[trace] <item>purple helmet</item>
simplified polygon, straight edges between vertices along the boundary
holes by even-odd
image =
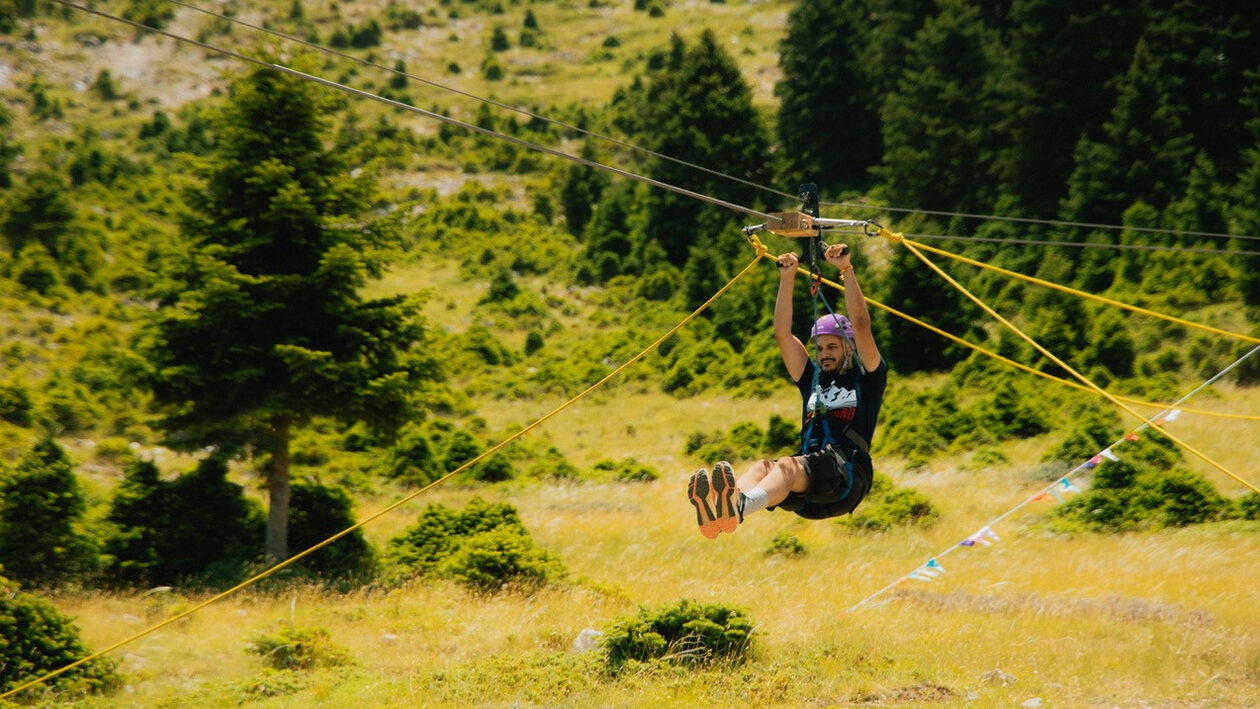
[[[853,327],[848,318],[843,315],[829,314],[818,319],[811,330],[810,337],[815,340],[819,335],[833,335],[853,339],[854,335]]]

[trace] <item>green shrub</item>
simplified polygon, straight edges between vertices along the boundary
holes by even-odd
[[[394,575],[401,578],[429,574],[454,578],[461,583],[482,591],[492,591],[511,585],[538,585],[564,577],[564,570],[560,563],[534,544],[513,506],[502,503],[492,504],[475,497],[461,512],[439,504],[431,505],[419,516],[416,524],[388,543],[387,554]]]
[[[87,502],[65,451],[50,438],[39,442],[21,458],[14,470],[0,474],[0,564],[12,578],[24,584],[36,586],[51,586],[84,580],[95,571],[98,563],[96,542],[81,529]]]
[[[1126,460],[1106,462],[1095,470],[1093,487],[1055,510],[1055,517],[1078,521],[1094,531],[1116,532],[1167,527],[1179,527],[1208,522],[1227,517],[1232,510],[1230,503],[1202,475],[1180,468],[1165,469],[1136,465]]]
[[[1094,404],[1085,409],[1060,445],[1043,456],[1043,461],[1058,461],[1063,463],[1069,468],[1073,468],[1080,463],[1089,459],[1118,438],[1121,432],[1118,425],[1118,418],[1114,412],[1100,409]]]
[[[772,456],[788,455],[799,449],[800,441],[800,431],[797,424],[777,414],[773,414],[770,418],[762,449]]]
[[[545,340],[543,334],[536,330],[531,330],[527,333],[524,348],[524,355],[529,356],[535,354],[545,346]]]
[[[541,586],[564,577],[565,569],[559,561],[536,545],[523,528],[500,527],[467,537],[440,566],[440,574],[453,578],[462,584],[480,592],[491,593],[511,587],[528,588]]]
[[[78,636],[78,630],[72,620],[63,615],[50,603],[34,595],[20,591],[17,584],[0,575],[0,693],[7,691],[91,655]],[[112,692],[121,686],[121,677],[117,674],[115,661],[110,658],[98,658],[50,680],[48,684],[67,699],[90,694]]]
[[[290,695],[302,691],[307,687],[303,677],[292,672],[266,667],[255,677],[239,685],[239,689],[249,702],[265,698]]]
[[[32,423],[33,404],[28,389],[19,382],[11,382],[7,384],[0,384],[0,420],[22,427],[29,427]]]
[[[839,518],[835,523],[854,530],[882,532],[898,527],[914,525],[927,527],[934,523],[940,513],[927,497],[912,489],[894,487],[890,479],[880,474],[875,474],[872,489],[865,499],[851,515]]]
[[[605,628],[600,643],[611,671],[618,672],[631,662],[663,661],[685,665],[703,665],[718,660],[727,660],[734,664],[742,663],[747,657],[753,631],[753,623],[744,610],[724,604],[698,602],[685,599],[654,610],[643,606],[634,616],[619,618]]]
[[[227,480],[228,466],[221,458],[211,457],[201,462],[197,468],[170,482],[161,480],[157,469],[150,461],[134,461],[124,472],[124,480],[116,491],[106,518],[115,531],[105,540],[105,578],[113,585],[150,587],[156,585],[202,584],[217,587],[234,584],[253,562],[258,561],[265,520],[260,504],[245,496],[242,487]]]
[[[341,488],[328,487],[311,481],[295,480],[291,488],[289,527],[289,546],[295,552],[303,551],[354,525],[356,521],[350,496]],[[301,560],[303,568],[324,578],[362,583],[371,580],[375,574],[377,562],[373,550],[359,528]]]
[[[632,458],[625,458],[620,461],[604,460],[597,462],[593,467],[593,476],[600,479],[610,478],[616,482],[648,482],[659,479],[660,475],[657,470]]]
[[[516,473],[511,461],[507,456],[501,453],[495,453],[473,467],[471,472],[474,479],[486,482],[502,482],[514,478]]]
[[[974,416],[978,423],[999,439],[1010,438],[1028,438],[1050,431],[1048,411],[1030,393],[1018,389],[1008,381],[1002,384],[990,395],[984,397],[976,404]]]
[[[310,670],[322,667],[342,666],[351,663],[347,651],[333,644],[329,632],[322,628],[300,628],[286,625],[277,635],[256,637],[249,645],[246,651],[262,656],[269,667],[278,670]]]
[[[797,537],[786,532],[780,532],[773,537],[767,545],[766,554],[771,555],[794,556],[803,556],[806,552],[806,547]]]
[[[443,462],[439,460],[429,437],[414,424],[407,424],[383,458],[384,462],[382,469],[383,475],[414,485],[425,485],[443,474]]]
[[[1242,497],[1237,500],[1237,506],[1239,515],[1242,519],[1251,520],[1260,520],[1260,494],[1252,492]]]

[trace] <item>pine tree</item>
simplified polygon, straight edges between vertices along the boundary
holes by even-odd
[[[1059,201],[1064,197],[1072,168],[1072,153],[1082,134],[1096,132],[1106,119],[1116,97],[1111,78],[1124,72],[1131,61],[1134,45],[1144,20],[1136,4],[1097,3],[1093,0],[1015,0],[1011,4],[1011,29],[1009,43],[1012,60],[1012,85],[1018,92],[1018,99],[1011,106],[1013,164],[1009,165],[1007,191],[1016,196],[1029,215],[1044,217],[1056,214]]]
[[[878,112],[879,98],[862,68],[860,55],[869,46],[869,26],[863,0],[825,0],[797,4],[789,15],[787,36],[780,45],[780,67],[785,78],[774,88],[779,99],[778,132],[783,156],[785,179],[791,186],[811,181],[834,193],[846,188],[862,188],[867,181],[867,169],[878,163],[882,151]]]
[[[14,470],[0,477],[0,564],[7,576],[28,586],[49,587],[72,581],[82,581],[94,571],[97,561],[95,542],[79,528],[87,506],[74,471],[64,450],[54,441],[47,439],[39,442],[23,456]]]
[[[293,430],[318,415],[343,420],[365,420],[384,429],[394,428],[415,415],[414,393],[423,380],[438,376],[435,363],[410,349],[425,336],[414,301],[401,297],[363,301],[358,292],[369,277],[380,276],[396,236],[390,223],[365,216],[374,191],[369,177],[350,178],[348,168],[322,144],[325,128],[317,98],[308,84],[274,71],[258,70],[233,83],[231,99],[219,126],[217,151],[201,165],[205,188],[188,194],[191,213],[184,226],[189,253],[158,293],[160,307],[151,326],[147,350],[154,365],[154,392],[167,413],[163,424],[173,443],[189,449],[210,443],[230,453],[255,452],[261,456],[269,495],[266,556],[272,563],[288,557],[289,443]]]
[[[1184,122],[1187,107],[1173,77],[1162,72],[1157,57],[1146,40],[1138,41],[1129,70],[1122,78],[1115,105],[1099,139],[1082,138],[1074,153],[1075,167],[1069,182],[1069,194],[1062,211],[1064,218],[1075,221],[1115,223],[1128,206],[1139,200],[1161,209],[1184,191],[1183,177],[1193,153],[1192,137],[1187,133]]]
[[[761,118],[752,104],[751,92],[731,57],[719,47],[712,31],[705,31],[691,48],[678,35],[673,36],[663,71],[650,77],[640,94],[627,100],[622,108],[622,121],[642,136],[635,136],[654,151],[759,184],[767,183],[769,148]],[[709,238],[714,232],[699,233],[706,206],[695,199],[663,190],[653,190],[645,195],[643,236],[660,245],[672,265],[684,267],[692,246],[699,237]],[[650,178],[746,206],[756,205],[757,190],[674,162],[654,158],[645,170]],[[722,229],[733,228],[737,220],[733,215],[721,221]]]
[[[897,92],[886,99],[883,109],[884,158],[877,172],[888,182],[889,198],[896,203],[934,209],[981,211],[996,201],[998,187],[990,177],[997,150],[992,108],[998,103],[986,78],[999,63],[997,35],[985,27],[977,7],[960,0],[942,0],[940,14],[927,20],[915,37]]]

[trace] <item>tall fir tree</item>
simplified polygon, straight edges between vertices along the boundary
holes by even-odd
[[[769,144],[763,123],[752,103],[751,91],[731,57],[719,46],[712,32],[705,30],[691,47],[674,34],[661,72],[651,75],[639,93],[627,99],[622,111],[634,114],[622,120],[654,151],[758,184],[769,182]],[[729,211],[666,190],[646,192],[643,209],[645,215],[639,236],[658,243],[671,264],[683,268],[697,239],[720,237],[716,231],[698,232],[706,223],[728,231],[738,223],[734,215],[718,219]],[[742,205],[758,205],[758,190],[672,161],[652,159],[645,170],[654,179]]]
[[[1144,19],[1137,3],[1099,3],[1092,0],[1014,0],[1011,4],[1011,26],[1009,41],[1012,63],[1012,85],[1018,92],[1018,99],[1010,106],[1012,162],[1006,169],[1006,191],[1014,196],[1027,215],[1046,218],[1056,214],[1073,168],[1072,153],[1082,134],[1097,132],[1114,104],[1115,90],[1111,79],[1127,69]]]
[[[868,183],[868,168],[878,163],[882,152],[878,110],[880,98],[865,73],[860,55],[868,46],[870,25],[865,0],[824,0],[796,4],[789,16],[787,35],[781,44],[779,65],[784,77],[774,88],[780,100],[777,126],[782,155],[784,182],[792,186],[811,181],[833,195],[844,189],[863,189]]]
[[[263,68],[235,81],[218,130],[218,150],[199,165],[205,188],[188,194],[191,209],[184,226],[189,254],[161,288],[147,349],[154,366],[154,393],[167,412],[163,424],[173,445],[190,448],[211,444],[231,453],[249,452],[259,458],[267,483],[269,505],[265,553],[269,563],[288,558],[289,452],[292,431],[316,416],[365,421],[389,431],[417,414],[416,388],[439,375],[435,361],[414,347],[426,336],[414,300],[402,296],[366,301],[359,294],[367,279],[381,274],[397,235],[391,223],[367,215],[375,191],[369,172],[357,177],[324,144],[325,125],[318,96],[306,82]]]
[[[969,211],[989,209],[996,200],[998,188],[993,176],[998,144],[993,108],[1001,103],[993,92],[998,88],[987,80],[999,60],[1000,45],[996,33],[987,28],[977,7],[962,0],[941,0],[939,15],[928,19],[916,35],[896,93],[888,97],[883,108],[884,158],[877,172],[886,181],[889,197],[894,203],[924,208]]]
[[[0,475],[0,563],[6,576],[27,586],[46,587],[87,579],[95,571],[97,556],[95,541],[81,529],[87,503],[65,450],[50,438],[39,442],[21,458],[15,469]]]
[[[1144,38],[1136,45],[1129,69],[1121,79],[1116,103],[1098,138],[1082,138],[1074,153],[1075,166],[1069,182],[1069,193],[1062,210],[1064,218],[1075,221],[1116,223],[1128,206],[1139,200],[1161,209],[1184,191],[1183,177],[1188,169],[1193,151],[1192,137],[1186,132],[1185,119],[1188,108],[1178,87],[1178,79],[1160,72],[1158,58]]]

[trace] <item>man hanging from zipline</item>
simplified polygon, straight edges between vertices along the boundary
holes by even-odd
[[[786,253],[777,257],[780,277],[774,312],[774,334],[788,373],[801,392],[803,413],[801,450],[797,455],[754,462],[737,481],[728,461],[717,462],[711,473],[702,469],[690,477],[687,497],[695,508],[700,532],[709,539],[736,529],[749,514],[765,509],[781,508],[813,520],[834,517],[852,512],[870,490],[873,472],[869,450],[886,385],[888,371],[873,337],[870,315],[846,245],[834,244],[827,246],[823,258],[838,269],[843,285],[847,317],[829,311],[817,319],[810,334],[816,348],[813,360],[804,345],[791,331],[794,288],[798,264],[796,253]]]

